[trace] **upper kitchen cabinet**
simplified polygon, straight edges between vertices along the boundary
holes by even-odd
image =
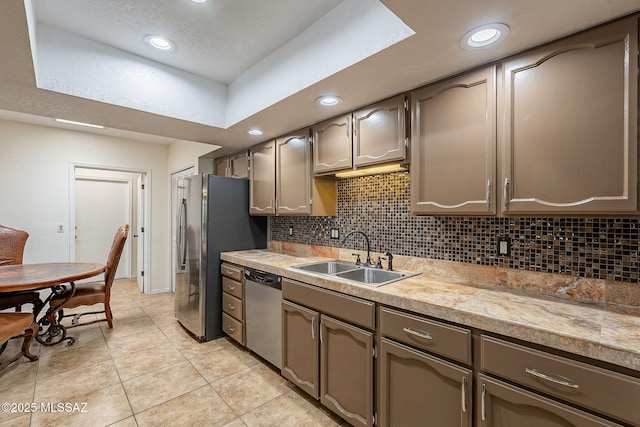
[[[250,172],[251,189],[250,194],[250,213],[256,215],[335,215],[336,199],[336,184],[334,179],[330,177],[312,177],[311,168],[311,154],[309,136],[309,128],[280,137],[273,141],[250,148],[251,167]]]
[[[404,94],[360,110],[353,113],[353,162],[355,167],[388,162],[405,160],[408,143],[406,128],[406,114],[407,106]]]
[[[504,213],[637,213],[637,111],[638,47],[637,18],[629,18],[543,47],[504,61],[504,146],[502,162],[503,209]]]
[[[383,163],[398,162],[404,163],[407,159],[407,148],[408,142],[406,128],[406,112],[407,106],[404,95],[400,95],[359,110],[355,112],[319,123],[312,127],[313,145],[313,174],[326,174],[366,166]]]
[[[248,163],[248,153],[246,150],[230,155],[214,159],[214,171],[215,175],[242,179],[249,178]]]
[[[431,85],[411,93],[412,125],[411,212],[415,214],[474,214],[487,215],[496,213],[495,177],[496,137],[496,90],[496,68],[494,66]]]
[[[270,141],[250,148],[249,152],[250,164],[250,175],[249,209],[251,215],[272,215],[276,213],[275,189],[276,165],[276,145],[275,141]]]
[[[313,149],[313,174],[322,174],[351,168],[353,164],[352,142],[351,131],[351,114],[341,116],[317,124],[312,127]]]

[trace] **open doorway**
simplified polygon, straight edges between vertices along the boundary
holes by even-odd
[[[105,262],[116,229],[124,223],[130,224],[130,232],[116,274],[116,278],[136,278],[140,292],[149,293],[148,285],[150,278],[150,271],[148,267],[148,236],[143,232],[149,221],[148,212],[148,171],[73,164],[70,176],[70,230],[70,259],[80,262]]]

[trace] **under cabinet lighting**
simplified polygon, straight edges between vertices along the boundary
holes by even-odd
[[[460,39],[460,46],[465,49],[470,50],[481,49],[494,44],[506,38],[509,33],[509,28],[507,25],[500,23],[493,23],[480,26],[469,31]]]
[[[80,122],[63,119],[56,118],[55,121],[60,123],[71,124],[75,125],[88,127],[102,129],[104,128],[104,126],[87,123]]]
[[[408,170],[406,166],[399,164],[385,164],[387,165],[375,166],[342,172],[335,173],[335,178],[348,178],[362,176],[395,172]]]

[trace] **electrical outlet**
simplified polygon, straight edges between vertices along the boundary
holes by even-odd
[[[64,231],[64,224],[59,223],[59,224],[56,225],[56,229],[57,233],[64,233],[65,229]]]
[[[505,236],[497,236],[497,245],[498,251],[497,251],[499,256],[507,256],[507,257],[511,255],[511,240],[509,237]]]
[[[339,239],[339,230],[335,228],[332,228],[330,231],[330,238],[333,239]]]
[[[289,236],[293,236],[293,227],[291,226],[289,226],[288,232]]]

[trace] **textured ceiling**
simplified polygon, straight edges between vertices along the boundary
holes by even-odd
[[[311,74],[333,61],[354,45],[353,35],[334,13],[339,9],[347,22],[366,22],[362,15],[375,0],[315,1],[271,0],[209,0],[209,4],[197,5],[185,0],[144,1],[52,0],[0,1],[0,94],[0,110],[48,118],[59,117],[102,124],[110,128],[156,136],[160,142],[181,139],[222,145],[229,150],[245,147],[413,88],[640,10],[640,0],[483,0],[382,0],[383,5],[414,31],[416,35],[399,37],[385,48],[356,60],[352,65],[339,67],[316,80],[294,87],[291,76]],[[43,28],[65,32],[74,43],[81,40],[115,50],[148,65],[157,64],[157,70],[177,69],[222,86],[225,92],[235,94],[239,80],[250,90],[237,102],[249,112],[223,126],[213,126],[171,115],[43,89],[36,86],[37,49],[27,24],[32,2]],[[117,44],[130,42],[132,34],[155,32],[156,23],[160,30],[174,31],[178,54],[188,53],[187,58],[174,63],[151,56],[144,45],[134,47]],[[467,30],[489,22],[503,22],[510,26],[509,37],[493,49],[471,52],[460,49],[459,39]],[[344,103],[333,109],[323,109],[314,103],[315,98],[325,93],[335,93],[343,97]],[[297,37],[296,54],[305,59],[288,63],[282,47],[291,42],[291,37]],[[321,50],[322,54],[305,56],[320,44],[333,42],[342,48],[334,55]],[[281,72],[268,64],[255,68],[256,63],[273,54],[288,67]],[[68,4],[78,16],[67,21],[61,10],[49,8],[60,4]],[[246,129],[260,127],[266,133],[258,138],[247,136]],[[281,91],[270,104],[260,97],[276,88]],[[336,21],[335,32],[310,31],[328,25],[325,21]],[[0,113],[0,117],[29,121],[29,115]],[[220,15],[205,11],[224,10],[229,20],[213,25]],[[57,67],[64,70],[66,57],[54,55],[46,59],[58,61]],[[204,35],[209,31],[220,31],[219,25],[226,28],[216,40]],[[141,14],[133,10],[143,3],[151,8]],[[127,75],[104,75],[126,83]],[[96,31],[91,40],[85,40],[86,31]],[[278,25],[266,24],[266,19],[275,19]],[[366,34],[356,45],[362,47]],[[272,73],[267,80],[260,80],[267,73]],[[163,97],[163,89],[153,96]],[[108,26],[99,30],[101,21]],[[98,15],[82,19],[88,13]],[[368,29],[375,34],[377,27]]]
[[[260,60],[292,39],[338,4],[340,0],[305,1],[295,0],[211,0],[205,3],[194,3],[188,0],[32,0],[36,19],[39,24],[70,32],[82,37],[228,85],[239,75]],[[146,34],[157,34],[165,36],[175,43],[176,49],[172,52],[156,51],[143,42]]]

